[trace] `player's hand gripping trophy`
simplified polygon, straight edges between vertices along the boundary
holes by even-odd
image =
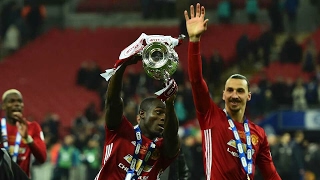
[[[163,80],[165,87],[157,92],[155,93],[161,100],[165,100],[177,91],[177,85],[175,81],[170,78],[174,73],[176,71],[179,64],[179,60],[178,55],[174,49],[174,47],[182,43],[185,36],[181,34],[178,38],[174,38],[170,36],[154,35],[147,35],[142,33],[140,37],[133,43],[122,51],[120,55],[119,59],[115,64],[114,69],[108,69],[105,73],[101,74],[107,81],[119,67],[124,62],[130,57],[134,55],[140,55],[142,58],[143,68],[147,75],[157,80]],[[143,45],[145,41],[146,45]]]

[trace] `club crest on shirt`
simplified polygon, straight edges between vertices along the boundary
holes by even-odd
[[[252,134],[251,137],[251,141],[253,145],[257,145],[259,141],[258,137],[254,134]]]

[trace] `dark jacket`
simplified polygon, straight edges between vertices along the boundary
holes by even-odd
[[[186,162],[184,153],[183,153],[181,149],[180,152],[178,156],[175,161],[173,161],[171,165],[167,168],[161,176],[160,180],[189,180],[190,178],[190,172]]]
[[[0,179],[3,180],[29,180],[28,176],[27,176],[21,168],[14,162],[12,160],[8,153],[7,154],[6,150],[1,148],[0,153]]]

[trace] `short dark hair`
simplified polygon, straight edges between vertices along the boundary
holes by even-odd
[[[244,75],[238,74],[234,74],[232,75],[227,79],[241,79],[246,81],[247,82],[247,86],[249,92],[250,90],[250,85],[248,80]]]
[[[142,111],[148,111],[151,106],[151,105],[154,101],[159,100],[155,97],[148,97],[144,99],[143,99],[141,103],[140,104],[139,108],[139,112]]]

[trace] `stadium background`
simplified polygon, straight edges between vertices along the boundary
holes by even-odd
[[[145,0],[56,0],[39,1],[40,16],[43,20],[34,36],[26,22],[27,1],[15,1],[16,12],[21,12],[11,24],[15,25],[7,35],[3,34],[0,44],[1,53],[0,72],[0,93],[10,88],[17,88],[23,93],[25,104],[25,114],[29,120],[35,120],[42,124],[46,137],[49,155],[47,163],[40,165],[34,163],[33,179],[49,179],[53,170],[55,152],[66,135],[71,134],[75,136],[75,145],[80,151],[85,148],[88,139],[96,139],[100,144],[103,140],[103,95],[107,85],[98,74],[111,67],[123,49],[137,39],[141,33],[177,36],[183,32],[182,24],[183,10],[195,1]],[[207,8],[207,16],[210,20],[208,31],[204,34],[201,42],[204,61],[210,67],[212,52],[218,52],[223,62],[222,71],[218,79],[210,79],[210,68],[206,72],[213,99],[220,104],[224,81],[232,73],[240,72],[250,79],[252,91],[258,99],[249,104],[247,115],[255,122],[265,128],[269,137],[280,138],[286,131],[293,137],[298,130],[305,134],[303,147],[305,153],[301,155],[305,162],[305,171],[307,168],[309,149],[315,147],[319,152],[320,126],[320,82],[319,54],[320,50],[319,6],[311,0],[300,0],[297,11],[297,17],[294,23],[288,19],[284,5],[280,8],[283,19],[283,31],[271,33],[274,40],[270,43],[269,66],[264,65],[262,45],[258,44],[262,37],[273,24],[269,14],[273,0],[257,0],[256,21],[251,21],[247,13],[248,7],[245,0],[232,0],[232,10],[228,22],[224,21],[219,16],[222,0],[198,0]],[[191,159],[197,157],[198,127],[193,113],[187,110],[192,108],[189,87],[187,80],[187,40],[175,50],[179,53],[181,70],[176,74],[180,89],[183,93],[179,94],[179,111],[182,118],[180,134],[186,146],[191,149]],[[136,109],[141,98],[156,91],[162,84],[146,78],[140,64],[129,70],[126,77],[124,92],[126,107],[125,112],[133,122]],[[284,47],[289,37],[293,37],[302,54],[298,62],[283,59]],[[308,106],[294,109],[292,91],[301,77],[306,92],[305,96]],[[84,179],[85,166],[79,158],[79,165],[71,170],[71,179]],[[305,55],[312,40],[315,55],[312,60],[311,70],[305,70]],[[94,83],[80,82],[80,67],[96,71],[87,78]],[[0,1],[1,13],[7,12],[8,6],[13,0]],[[265,98],[271,91],[272,106],[264,107],[270,100]],[[241,58],[241,46],[247,46],[245,58]],[[1,18],[2,28],[5,20],[8,14],[2,14]],[[280,85],[283,94],[274,95]],[[139,88],[144,82],[148,89]],[[194,172],[202,171],[191,165]],[[278,100],[288,98],[286,103]]]

